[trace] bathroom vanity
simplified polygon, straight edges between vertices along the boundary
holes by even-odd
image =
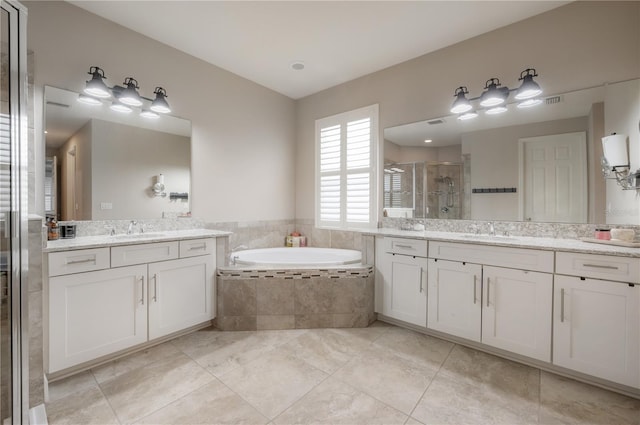
[[[146,234],[88,237],[50,242],[44,250],[45,300],[45,370],[50,378],[67,374],[74,371],[197,328],[208,326],[215,315],[215,287],[216,255],[219,250],[223,256],[228,233],[208,230],[186,230]]]
[[[640,397],[640,250],[587,243],[583,241],[525,237],[506,237],[440,232],[406,232],[389,229],[380,229],[375,233],[376,279],[376,311],[380,320],[402,325],[529,364]]]

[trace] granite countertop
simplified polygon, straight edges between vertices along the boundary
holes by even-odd
[[[610,255],[640,258],[640,248],[618,246],[586,242],[576,239],[566,239],[542,237],[512,236],[492,236],[485,234],[474,234],[450,232],[401,230],[389,228],[381,228],[373,230],[359,231],[369,235],[398,237],[448,242],[452,242],[523,248],[584,253]]]
[[[42,252],[50,252],[63,251],[75,249],[96,248],[123,245],[144,244],[148,243],[178,240],[184,240],[204,238],[227,236],[232,232],[204,229],[189,229],[187,230],[176,230],[142,233],[138,233],[130,235],[122,234],[112,236],[108,235],[92,236],[83,236],[70,239],[61,239],[53,241],[47,241],[47,245]]]

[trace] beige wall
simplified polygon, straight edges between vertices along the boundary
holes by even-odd
[[[640,82],[639,80],[606,86],[605,95],[605,134],[609,135],[613,133],[628,135],[628,151],[631,172],[640,169]],[[633,190],[624,191],[614,180],[606,180],[606,222],[610,224],[640,224],[640,204],[637,192]]]
[[[228,221],[294,219],[295,162],[295,101],[247,80],[89,13],[66,2],[25,2],[29,12],[28,47],[35,53],[35,105],[42,105],[43,85],[49,85],[76,91],[82,91],[90,65],[104,68],[110,84],[121,84],[125,77],[133,76],[140,82],[142,95],[150,97],[155,86],[160,85],[167,89],[169,101],[176,115],[192,120],[192,213],[198,218],[208,221]],[[41,110],[41,106],[36,109],[36,133],[41,146]],[[39,152],[41,163],[44,169],[44,154]]]
[[[461,145],[456,145],[440,147],[426,147],[404,146],[400,146],[385,139],[384,144],[384,162],[406,163],[411,162],[433,162],[437,161],[458,162],[462,161]]]
[[[190,194],[189,179],[190,155],[189,138],[100,120],[92,120],[92,182],[91,219],[96,220],[152,218],[163,218],[163,212],[184,213],[189,211],[189,204],[180,200],[171,201],[168,196],[170,192],[186,192]],[[153,197],[149,188],[156,182],[156,176],[161,173],[164,175],[167,197]],[[113,209],[101,210],[101,203],[112,203]]]
[[[296,202],[296,217],[300,219],[312,218],[314,214],[314,124],[316,119],[375,103],[380,105],[380,133],[387,127],[448,115],[454,89],[462,84],[468,85],[472,93],[479,94],[486,79],[496,76],[506,85],[515,86],[520,72],[527,67],[535,67],[540,73],[539,80],[547,94],[565,92],[610,82],[640,77],[640,2],[575,2],[565,6],[409,61],[326,90],[297,101]]]

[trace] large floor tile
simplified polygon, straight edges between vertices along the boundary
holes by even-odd
[[[129,423],[144,417],[212,381],[213,377],[186,355],[181,353],[149,365],[143,368],[132,371],[101,384],[104,393],[121,421]]]
[[[254,425],[265,424],[269,421],[254,408],[224,385],[219,380],[215,380],[178,400],[142,419],[136,423],[143,424],[234,424],[239,425],[243,424]]]
[[[289,349],[298,356],[307,362],[329,374],[333,373],[340,367],[353,358],[353,356],[370,346],[371,342],[368,340],[347,332],[335,331],[331,329],[319,329],[310,331],[288,342],[283,347]]]
[[[85,371],[64,379],[49,383],[49,389],[48,387],[49,395],[49,401],[52,402],[66,397],[77,392],[83,392],[94,388],[98,388],[98,384],[90,371]]]
[[[407,416],[370,396],[336,379],[328,378],[273,421],[278,425],[303,424],[346,424],[350,425],[401,424],[405,423]]]
[[[101,383],[124,374],[130,371],[138,369],[157,361],[165,359],[180,352],[175,346],[170,343],[165,343],[160,345],[135,353],[120,359],[115,360],[103,365],[96,367],[91,370],[97,382]]]
[[[87,425],[97,425],[120,424],[110,405],[98,387],[92,387],[76,393],[64,398],[51,402],[46,405],[48,424],[53,425],[63,424],[76,425],[80,424]]]
[[[456,380],[463,381],[471,385],[482,385],[494,392],[496,396],[503,395],[507,397],[517,397],[538,402],[540,373],[539,369],[531,367],[469,348],[456,345],[440,370],[440,374],[452,377]]]
[[[570,379],[545,372],[541,372],[540,424],[614,424],[618,425],[629,424],[640,425],[640,400],[634,399]]]
[[[502,424],[506,425],[523,424],[537,424],[538,401],[531,399],[524,399],[517,396],[503,393],[480,381],[474,383],[449,375],[439,374],[435,378],[414,410],[411,415],[424,424],[454,424],[459,425]]]
[[[389,350],[371,347],[361,354],[355,357],[333,375],[342,381],[359,389],[406,414],[410,413],[437,372],[439,368],[421,363],[416,363],[394,354]]]
[[[328,375],[307,363],[284,348],[276,348],[260,358],[244,366],[236,368],[221,376],[221,380],[264,415],[271,419],[274,418],[318,384],[325,379]]]
[[[392,350],[397,355],[418,363],[424,363],[438,368],[445,360],[453,348],[455,344],[444,340],[426,335],[413,331],[400,328],[391,328],[379,337],[374,343],[375,346]]]

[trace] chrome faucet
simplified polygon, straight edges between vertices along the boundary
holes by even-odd
[[[127,235],[129,235],[133,234],[133,226],[137,225],[137,221],[133,220],[131,220],[128,226],[127,233]]]
[[[490,222],[488,223],[489,227],[489,234],[490,236],[494,236],[496,235],[494,223],[492,222]]]

